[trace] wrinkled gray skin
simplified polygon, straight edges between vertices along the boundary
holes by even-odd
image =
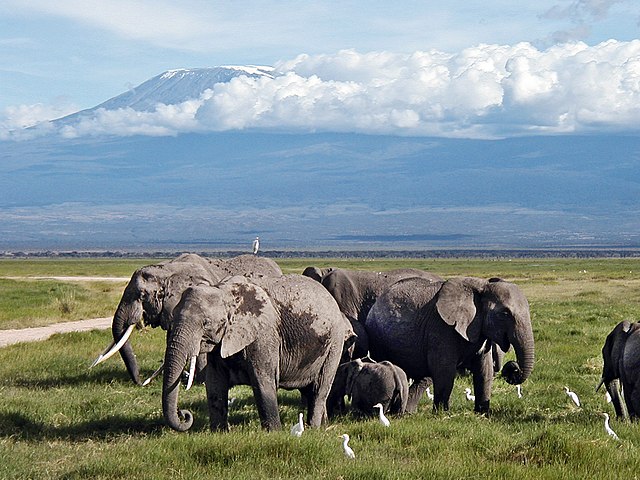
[[[406,411],[409,389],[407,377],[403,370],[387,361],[377,363],[365,358],[341,364],[338,368],[331,391],[327,400],[327,410],[330,417],[338,413],[345,413],[344,396],[351,398],[351,407],[359,413],[369,415],[375,413],[374,406],[378,403],[382,404],[385,412],[393,414],[402,414]]]
[[[378,299],[368,315],[365,325],[368,331],[372,358],[379,360],[389,360],[403,369],[409,377],[426,388],[425,378],[432,377],[434,392],[434,409],[448,409],[457,367],[467,368],[472,372],[475,397],[475,412],[489,412],[493,370],[490,342],[495,342],[504,352],[513,345],[518,362],[507,362],[502,371],[503,376],[509,384],[521,384],[530,376],[534,362],[534,342],[528,302],[516,285],[502,281],[488,281],[480,278],[460,277],[437,283],[418,278],[401,280],[392,286]],[[414,412],[422,391],[411,392],[407,409]]]
[[[621,419],[628,417],[635,421],[640,415],[640,324],[623,321],[618,324],[607,337],[602,349],[603,363],[603,370],[601,382],[598,388],[604,384],[611,397],[617,417]]]
[[[267,258],[244,255],[227,260],[205,258],[195,254],[184,254],[176,258],[160,264],[142,267],[135,272],[125,289],[113,318],[112,331],[114,341],[119,340],[130,325],[138,324],[142,318],[142,324],[154,327],[160,326],[165,330],[169,329],[173,320],[172,313],[186,288],[200,284],[214,285],[226,276],[240,274],[281,275],[281,271],[274,261]],[[138,364],[130,343],[128,340],[119,351],[131,378],[137,384],[141,384]],[[203,368],[202,362],[198,368]]]
[[[377,297],[391,285],[401,279],[412,277],[418,277],[433,281],[439,281],[443,279],[437,275],[417,269],[397,269],[383,272],[379,272],[333,268],[329,269],[318,269],[314,267],[309,267],[304,271],[312,278],[320,273],[322,285],[332,294],[341,310],[351,322],[357,337],[353,357],[357,358],[367,356],[369,349],[368,335],[364,326],[364,322]]]
[[[298,389],[304,394],[308,404],[307,423],[315,427],[320,425],[326,413],[325,403],[338,366],[345,341],[351,339],[353,332],[330,295],[317,282],[300,275],[287,275],[276,278],[268,277],[249,279],[241,277],[230,278],[213,287],[199,286],[189,288],[184,294],[174,313],[174,323],[168,336],[163,383],[163,412],[166,423],[175,430],[184,431],[190,428],[193,419],[190,411],[178,409],[178,392],[183,369],[188,359],[195,355],[207,352],[206,387],[211,430],[228,430],[228,392],[231,387],[242,384],[251,385],[262,425],[267,430],[281,429],[276,392],[278,388]]]

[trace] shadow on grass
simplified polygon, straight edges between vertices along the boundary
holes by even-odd
[[[30,377],[7,377],[0,385],[4,384],[9,386],[32,389],[39,389],[43,390],[50,389],[68,387],[77,387],[88,384],[97,385],[95,384],[104,385],[119,382],[133,384],[129,376],[126,371],[96,371],[67,374],[56,372],[55,377],[45,378],[40,377],[36,378]]]
[[[89,439],[104,439],[124,435],[132,435],[141,434],[145,435],[158,434],[165,428],[161,419],[152,422],[147,419],[114,415],[104,418],[62,426],[56,426],[37,421],[16,411],[11,411],[0,414],[0,437],[11,437],[15,439],[28,441],[57,440],[83,441]]]

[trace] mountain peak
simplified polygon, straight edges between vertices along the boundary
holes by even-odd
[[[58,120],[55,122],[68,123],[89,116],[99,109],[114,110],[129,108],[138,111],[153,111],[158,104],[172,105],[199,98],[205,90],[213,88],[215,84],[230,82],[234,77],[247,76],[256,78],[263,77],[274,78],[274,68],[269,66],[253,66],[226,65],[222,66],[188,69],[184,68],[168,70],[123,93],[103,102],[95,107],[78,112]]]

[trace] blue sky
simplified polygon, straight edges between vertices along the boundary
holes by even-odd
[[[272,65],[306,80],[295,87],[306,95],[310,77],[319,76],[335,103],[335,86],[358,84],[362,91],[370,91],[379,77],[398,75],[415,64],[414,58],[428,56],[431,73],[446,67],[452,76],[458,64],[484,63],[468,78],[468,84],[447,85],[447,92],[414,110],[404,102],[387,105],[380,115],[409,134],[463,136],[491,136],[504,127],[488,132],[484,125],[523,123],[530,131],[572,132],[601,126],[621,130],[637,128],[640,87],[640,3],[630,0],[543,0],[535,2],[492,1],[438,2],[329,1],[325,2],[271,1],[59,0],[4,0],[0,5],[0,121],[4,130],[28,125],[96,105],[168,69],[237,64]],[[241,127],[278,126],[280,118],[248,119]],[[357,130],[369,133],[379,131],[372,118],[362,118]],[[573,90],[592,83],[597,87],[579,94],[589,102],[574,99]],[[319,123],[303,122],[304,128],[320,128],[336,119],[326,118]],[[432,121],[428,129],[415,116],[426,116]],[[230,128],[221,119],[213,129]],[[503,82],[505,64],[512,79]],[[506,105],[507,100],[518,102],[517,110]],[[498,78],[477,78],[478,71]],[[346,65],[351,77],[337,71]],[[369,104],[377,104],[377,98],[367,97]],[[404,84],[408,96],[416,93]],[[455,128],[446,126],[453,116]],[[481,85],[476,92],[467,85]],[[349,109],[345,118],[355,117]],[[441,126],[432,127],[436,117]],[[263,89],[256,97],[265,98]]]

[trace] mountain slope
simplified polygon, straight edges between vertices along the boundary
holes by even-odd
[[[203,135],[194,134],[171,137],[137,137],[67,141],[46,139],[25,143],[4,143],[0,174],[0,249],[15,244],[82,246],[121,248],[137,245],[185,245],[230,246],[245,245],[258,233],[266,248],[284,247],[303,248],[346,246],[358,248],[374,246],[426,248],[435,246],[526,247],[583,246],[640,246],[640,139],[636,137],[582,136],[531,137],[489,141],[338,134],[287,134],[244,132],[229,132]]]
[[[90,116],[99,109],[114,110],[128,108],[138,111],[153,111],[158,104],[173,105],[192,99],[197,99],[205,90],[210,89],[217,83],[226,83],[239,76],[260,77],[272,77],[273,68],[265,66],[218,66],[220,67],[169,70],[150,79],[135,87],[92,108],[81,111],[57,120],[56,123],[61,124],[73,123],[79,117],[85,117]]]

